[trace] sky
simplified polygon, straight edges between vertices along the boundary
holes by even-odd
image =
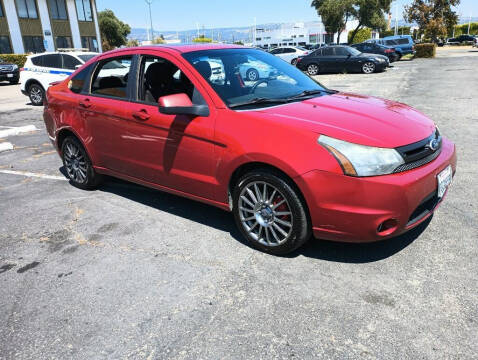
[[[317,20],[317,12],[310,6],[311,0],[180,0],[152,0],[153,28],[158,31],[174,31],[195,29],[198,22],[200,27],[211,28],[249,26],[254,25],[254,16],[258,24],[309,21]],[[149,11],[145,0],[96,0],[98,11],[111,8],[119,19],[127,23],[132,27],[149,28]],[[478,17],[478,0],[462,0],[457,10],[462,15],[468,18],[470,15]],[[402,18],[403,6],[411,2],[411,0],[394,0],[392,7],[392,13],[395,19],[396,5],[398,8],[398,19]]]

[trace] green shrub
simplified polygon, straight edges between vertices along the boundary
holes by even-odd
[[[423,43],[421,44],[416,44],[415,47],[416,52],[415,57],[420,58],[430,58],[435,57],[436,53],[436,44],[432,43]]]
[[[26,61],[27,57],[27,55],[25,54],[0,54],[0,59],[1,59],[5,62],[14,64],[18,65],[19,68],[23,67]]]
[[[358,30],[353,40],[353,43],[351,38],[353,33],[351,30],[348,34],[348,43],[351,44],[361,43],[367,40],[371,39],[372,31],[370,28],[365,27]]]

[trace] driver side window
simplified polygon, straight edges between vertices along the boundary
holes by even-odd
[[[200,105],[206,104],[205,100],[186,75],[178,67],[168,60],[159,57],[149,56],[144,56],[141,61],[141,65],[138,90],[138,99],[149,104],[157,105],[160,97],[181,93],[185,93],[191,100],[193,104]]]

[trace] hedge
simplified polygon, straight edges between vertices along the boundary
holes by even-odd
[[[0,60],[1,58],[4,62],[11,63],[18,65],[19,68],[22,68],[26,62],[27,56],[26,54],[0,54]]]
[[[367,40],[371,39],[372,35],[372,30],[369,28],[364,27],[358,30],[352,43],[351,39],[353,31],[348,32],[348,43],[350,44],[361,43],[366,41]]]
[[[416,52],[415,57],[420,58],[430,58],[435,57],[436,53],[436,44],[430,43],[423,43],[421,44],[416,44],[415,47]]]

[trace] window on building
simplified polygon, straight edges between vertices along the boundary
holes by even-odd
[[[12,52],[12,50],[10,40],[8,36],[0,36],[0,54],[11,54]]]
[[[96,52],[98,52],[98,45],[96,37],[92,37],[84,36],[82,37],[81,38],[82,44],[82,48],[89,49],[89,51]]]
[[[63,68],[67,69],[74,70],[78,67],[77,66],[82,64],[79,60],[74,57],[70,55],[64,54],[62,54],[63,62]]]
[[[72,41],[71,37],[59,36],[55,38],[56,46],[57,50],[58,49],[72,48]]]
[[[93,21],[92,14],[91,5],[90,0],[75,0],[78,18],[79,21]]]
[[[25,52],[28,53],[40,53],[45,51],[43,43],[43,37],[39,36],[23,36],[24,48]]]
[[[0,2],[0,17],[4,17],[3,9],[1,1]]]
[[[38,17],[36,5],[35,0],[15,0],[16,5],[19,18],[24,18],[37,19]]]
[[[68,19],[66,7],[65,0],[48,0],[48,4],[51,16],[52,19],[57,20],[66,20]]]

